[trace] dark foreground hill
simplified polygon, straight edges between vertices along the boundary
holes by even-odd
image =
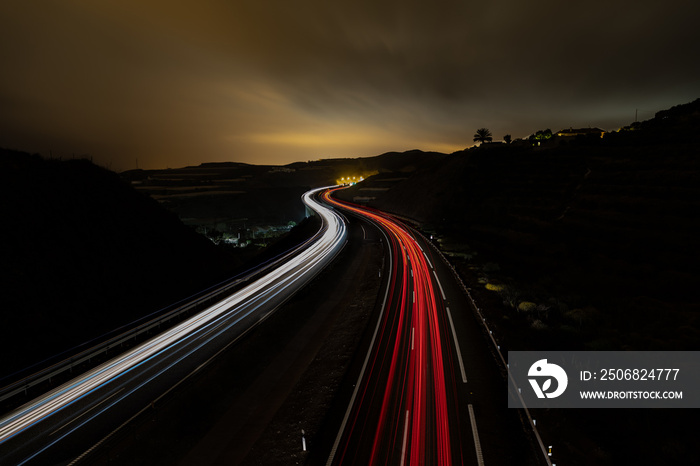
[[[203,289],[228,275],[236,265],[211,243],[180,222],[177,217],[146,196],[135,191],[114,173],[96,166],[85,160],[46,160],[28,154],[4,150],[0,154],[0,208],[3,220],[0,232],[0,288],[2,292],[2,323],[0,327],[0,379],[25,366],[66,350]]]

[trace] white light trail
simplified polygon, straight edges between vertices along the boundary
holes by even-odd
[[[303,202],[321,217],[323,234],[315,243],[287,262],[230,296],[168,330],[24,405],[0,419],[0,445],[6,442],[32,426],[52,416],[98,389],[125,377],[132,371],[136,371],[154,358],[169,351],[173,352],[201,338],[205,340],[182,356],[178,355],[177,359],[141,385],[128,391],[117,399],[110,399],[111,403],[103,411],[182,360],[225,331],[238,324],[246,317],[261,309],[269,313],[280,303],[274,301],[280,293],[286,292],[288,297],[310,280],[335,257],[346,241],[346,226],[339,214],[315,201],[312,196],[327,188],[320,188],[303,194]],[[85,407],[82,411],[71,416],[74,420],[107,400],[103,398],[94,405]],[[272,307],[268,310],[264,307],[268,304]]]

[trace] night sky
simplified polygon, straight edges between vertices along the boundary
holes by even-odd
[[[392,150],[422,149],[450,152],[470,146],[475,129],[488,126],[497,141],[507,134],[523,138],[539,129],[596,126],[611,131],[635,120],[651,119],[656,111],[700,98],[700,3],[695,0],[615,0],[572,2],[542,0],[432,1],[344,0],[147,0],[3,0],[0,9],[0,146],[61,157],[91,155],[96,162],[118,171],[136,168],[172,168],[212,161],[282,164],[321,158],[369,156]]]

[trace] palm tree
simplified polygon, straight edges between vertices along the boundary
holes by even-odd
[[[474,142],[479,142],[483,143],[486,142],[492,142],[492,135],[490,131],[486,128],[481,128],[476,131],[476,133],[474,136]]]

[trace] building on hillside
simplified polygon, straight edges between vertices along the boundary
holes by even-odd
[[[591,136],[597,136],[601,138],[605,135],[605,131],[599,128],[592,128],[580,128],[576,129],[572,128],[566,129],[561,130],[556,133],[556,136],[561,137]]]

